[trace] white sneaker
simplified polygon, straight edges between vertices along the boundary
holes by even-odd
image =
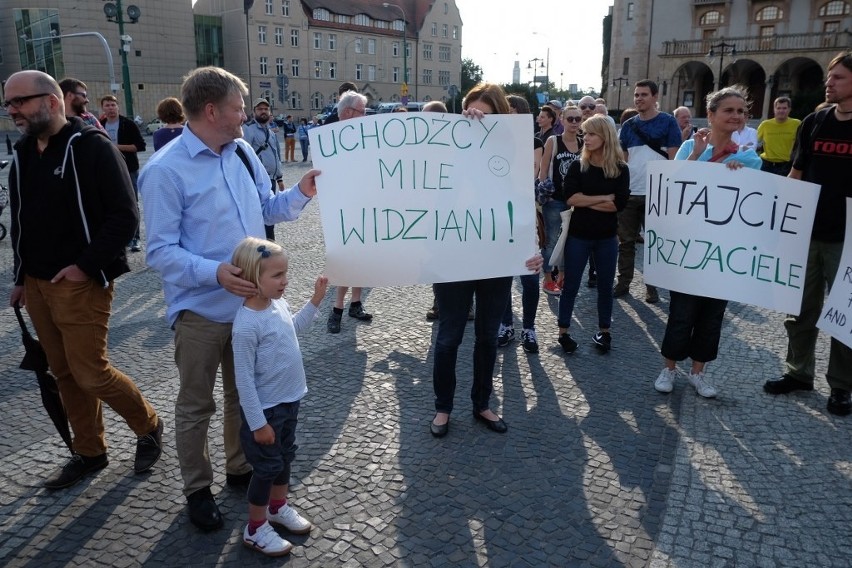
[[[674,387],[674,382],[678,374],[678,368],[669,369],[665,367],[660,373],[654,384],[655,389],[659,392],[664,393],[671,393]]]
[[[717,390],[706,378],[704,372],[694,374],[690,372],[688,379],[699,395],[706,398],[713,398],[717,396]]]
[[[286,540],[280,537],[267,521],[257,529],[254,535],[249,534],[248,524],[244,529],[243,542],[246,547],[256,550],[268,556],[282,556],[287,554],[292,550],[292,545]]]
[[[299,535],[309,533],[312,528],[312,524],[300,515],[287,503],[279,509],[277,513],[273,515],[267,507],[267,520],[271,523],[283,527],[291,533]]]

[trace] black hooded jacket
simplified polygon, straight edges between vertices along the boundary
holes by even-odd
[[[15,145],[12,165],[9,176],[12,226],[11,235],[14,257],[14,285],[23,285],[25,275],[50,280],[63,268],[75,264],[94,280],[105,286],[119,275],[129,271],[124,248],[134,235],[140,219],[129,174],[123,157],[104,133],[74,117],[55,135],[50,138],[44,152],[38,153],[36,138],[24,136]]]

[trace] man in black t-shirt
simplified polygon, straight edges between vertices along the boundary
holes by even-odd
[[[786,371],[780,379],[766,381],[763,389],[769,394],[785,394],[798,390],[813,391],[815,367],[815,350],[818,331],[816,325],[822,311],[826,288],[833,283],[839,266],[844,243],[847,210],[846,199],[852,197],[852,186],[847,179],[852,167],[852,154],[848,151],[852,143],[852,52],[843,52],[829,63],[826,82],[826,101],[834,105],[806,117],[798,131],[792,169],[788,177],[822,185],[811,236],[803,290],[801,313],[797,316],[789,315],[785,321],[788,338]],[[832,390],[826,408],[832,414],[844,416],[852,413],[852,349],[832,337],[826,379]]]

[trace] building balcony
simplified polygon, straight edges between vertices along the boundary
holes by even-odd
[[[737,55],[770,53],[775,52],[838,51],[848,49],[851,33],[847,30],[829,33],[807,33],[780,35],[775,35],[764,37],[756,36],[725,38],[720,37],[707,39],[693,40],[678,40],[664,41],[661,57],[680,57],[705,56],[710,50],[711,46],[722,41],[736,46]],[[700,0],[693,0],[698,4]]]

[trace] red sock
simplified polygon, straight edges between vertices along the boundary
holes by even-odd
[[[269,512],[272,514],[277,514],[280,508],[284,506],[288,502],[286,498],[278,500],[271,499],[269,503]]]
[[[263,525],[266,521],[266,519],[259,520],[255,520],[249,519],[248,526],[248,531],[250,535],[254,535],[258,528]]]

